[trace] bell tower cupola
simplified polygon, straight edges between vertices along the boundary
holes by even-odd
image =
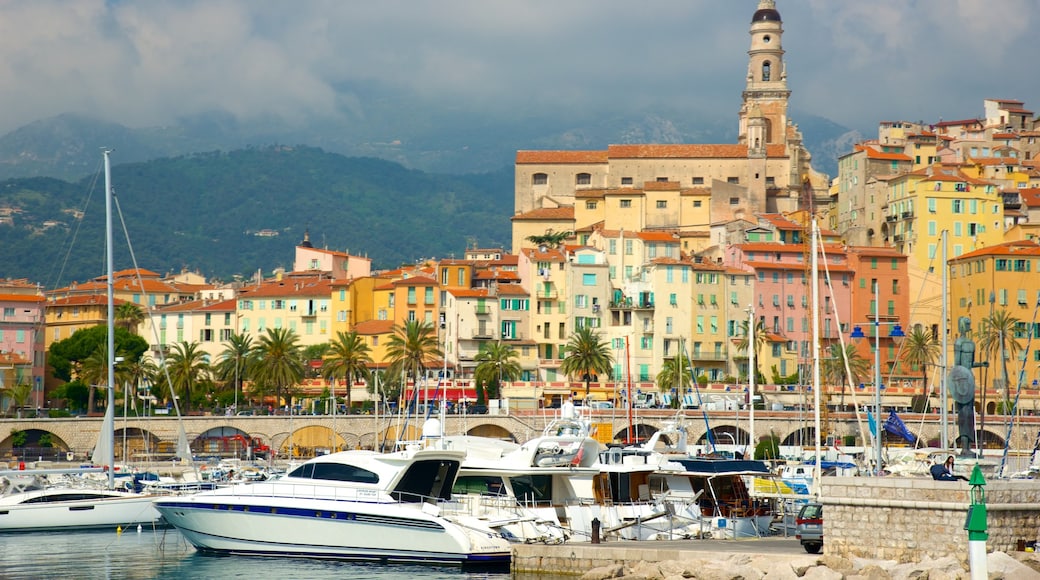
[[[747,76],[739,122],[738,143],[754,146],[749,140],[749,114],[753,109],[764,122],[764,135],[759,135],[762,144],[786,144],[787,110],[790,93],[787,86],[787,78],[782,41],[783,30],[782,21],[774,0],[760,0],[751,21],[750,32],[751,40]]]

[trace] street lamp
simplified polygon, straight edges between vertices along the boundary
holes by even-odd
[[[878,300],[877,287],[875,283],[875,289],[874,338],[875,394],[874,401],[875,431],[874,450],[876,475],[881,476],[882,453],[881,442],[881,390],[882,386],[881,379],[880,354],[880,324],[891,325],[890,338],[906,337],[900,324],[896,322],[880,322],[880,304]],[[855,326],[850,337],[854,339],[863,339],[865,335],[860,326]]]

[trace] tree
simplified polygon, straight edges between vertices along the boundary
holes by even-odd
[[[557,248],[566,240],[573,236],[573,231],[566,231],[554,232],[550,227],[543,235],[531,235],[525,239],[538,246],[545,246],[551,248]]]
[[[47,360],[52,369],[52,375],[56,378],[66,381],[72,380],[73,368],[79,363],[94,353],[99,346],[107,344],[107,325],[98,325],[93,327],[78,330],[68,338],[54,343],[49,347]],[[116,351],[128,361],[137,361],[148,349],[148,343],[144,338],[130,333],[124,328],[116,327],[114,339]]]
[[[677,356],[666,359],[663,364],[662,369],[658,374],[656,378],[657,387],[662,392],[674,388],[679,396],[693,387],[693,382],[690,371],[690,361],[684,352],[679,352]]]
[[[588,398],[592,376],[597,374],[610,375],[614,360],[607,341],[602,341],[599,334],[588,327],[582,327],[572,334],[566,348],[566,356],[561,365],[561,371],[571,377],[580,376],[585,385],[585,397]]]
[[[261,392],[274,392],[277,404],[281,405],[283,392],[288,392],[290,407],[295,388],[303,378],[305,370],[301,351],[296,333],[291,330],[282,328],[268,328],[265,335],[261,337],[257,346],[257,359],[253,377]]]
[[[323,376],[330,380],[341,378],[346,378],[346,400],[347,412],[349,413],[352,405],[351,396],[352,386],[355,378],[368,378],[370,374],[368,366],[372,361],[369,345],[355,331],[345,332],[339,331],[335,340],[329,344],[321,370]]]
[[[518,352],[510,345],[498,341],[483,345],[475,360],[477,364],[474,372],[477,394],[477,404],[485,404],[487,399],[496,398],[501,391],[502,381],[514,381],[520,378],[522,371],[519,361]]]
[[[191,412],[192,404],[192,398],[199,383],[209,378],[210,372],[209,365],[206,360],[206,353],[202,351],[198,343],[183,341],[173,345],[170,355],[165,361],[169,376],[171,391],[175,396],[180,396],[180,400],[184,402],[183,413]]]
[[[20,419],[22,408],[26,406],[32,394],[32,385],[25,383],[20,383],[11,387],[0,389],[0,394],[7,398],[11,399],[11,405],[15,407],[16,413],[16,417]]]
[[[919,367],[922,373],[923,394],[927,397],[929,392],[928,377],[928,365],[935,365],[941,353],[941,345],[931,331],[920,325],[915,325],[907,336],[903,344],[903,351],[902,358],[903,362],[912,368]]]
[[[114,311],[116,324],[123,328],[130,333],[136,334],[138,326],[144,321],[146,315],[143,309],[133,302],[123,302]]]
[[[221,353],[214,370],[217,379],[226,382],[233,382],[235,395],[242,390],[242,382],[251,378],[251,374],[256,365],[257,353],[251,336],[243,334],[232,334],[229,338],[224,349]]]
[[[394,325],[393,333],[388,342],[386,352],[386,356],[389,363],[388,372],[392,375],[404,374],[412,379],[414,388],[418,388],[419,379],[424,373],[428,365],[438,357],[443,356],[437,345],[437,339],[432,324],[416,320],[411,320],[406,322],[404,326]]]
[[[1001,368],[1001,375],[1005,389],[1005,399],[1010,398],[1009,383],[1009,375],[1006,361],[1016,359],[1022,347],[1015,333],[1022,322],[1012,315],[1005,308],[994,312],[982,320],[981,327],[978,333],[978,347],[985,357],[984,361],[999,361]]]
[[[756,377],[764,377],[760,371],[761,355],[762,347],[767,343],[768,339],[764,320],[760,318],[755,324],[754,329],[754,341],[755,369],[753,369]],[[741,336],[736,342],[736,346],[739,351],[748,352],[749,342],[749,321],[745,319],[741,323],[741,327],[742,331]]]
[[[821,361],[821,370],[826,383],[832,385],[841,385],[841,404],[844,405],[845,386],[849,383],[858,384],[868,375],[871,363],[860,355],[853,344],[846,344],[844,350],[839,343],[835,342],[828,347],[828,356]],[[846,358],[851,377],[846,371]]]
[[[76,364],[76,373],[79,379],[86,383],[88,390],[87,413],[95,412],[95,391],[97,387],[109,387],[108,380],[108,367],[109,361],[107,343],[100,343],[90,355]],[[117,343],[116,359],[122,358],[122,361],[116,361],[113,371],[116,386],[123,383],[127,376],[127,365],[128,357],[118,349]]]

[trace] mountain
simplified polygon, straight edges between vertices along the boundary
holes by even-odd
[[[482,173],[512,166],[517,149],[604,149],[611,144],[656,143],[731,143],[736,141],[737,117],[711,118],[685,109],[629,111],[606,114],[575,110],[543,111],[518,111],[506,116],[372,94],[363,115],[311,124],[290,125],[276,117],[243,121],[226,112],[217,111],[179,119],[167,126],[132,128],[79,115],[67,114],[35,122],[0,137],[0,179],[39,176],[76,180],[92,173],[98,166],[98,146],[113,148],[126,163],[189,154],[200,151],[229,150],[285,144],[303,144],[351,157],[374,157],[396,162],[408,168],[443,174]],[[859,133],[819,117],[793,111],[818,170],[834,175],[838,156],[848,152]]]
[[[461,176],[429,174],[376,158],[351,158],[312,147],[275,146],[222,152],[218,151],[121,164],[119,150],[113,153],[112,181],[120,214],[115,225],[124,221],[138,266],[162,273],[190,269],[222,280],[292,265],[294,249],[308,230],[313,245],[372,258],[374,267],[387,268],[425,258],[460,255],[468,245],[508,248],[511,244],[513,177],[511,169]],[[99,276],[104,270],[103,176],[95,174],[74,182],[48,178],[23,178],[0,181],[0,243],[5,249],[3,277],[28,278],[51,288]],[[134,267],[123,236],[117,232],[116,269]]]

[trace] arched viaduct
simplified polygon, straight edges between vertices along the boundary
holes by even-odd
[[[421,421],[367,415],[325,416],[194,416],[181,419],[166,417],[116,419],[116,458],[122,461],[174,456],[181,421],[195,455],[232,456],[244,454],[246,442],[269,446],[285,457],[291,444],[297,455],[308,456],[322,449],[364,447],[393,442],[402,433],[402,439],[418,439]],[[3,421],[0,459],[64,459],[70,450],[77,462],[87,458],[98,439],[102,418],[10,419]],[[750,430],[748,411],[688,411],[679,416],[673,411],[640,411],[631,419],[631,429],[637,438],[645,438],[671,422],[681,419],[692,443],[703,442],[710,426],[717,444],[747,444]],[[548,411],[500,415],[448,415],[444,429],[445,434],[469,434],[523,442],[540,434],[555,415]],[[814,445],[813,414],[802,411],[755,411],[755,438],[775,435],[783,445]],[[626,441],[630,427],[630,419],[623,410],[594,412],[591,418],[600,441]],[[836,442],[849,446],[863,446],[862,432],[854,413],[831,413],[824,429]],[[938,444],[940,423],[939,414],[907,414],[902,417],[908,429],[928,445]],[[1040,417],[1031,416],[1018,418],[1010,441],[1013,449],[1032,449],[1040,424]],[[1006,417],[987,417],[983,439],[989,447],[1003,447],[1007,432]],[[13,448],[15,432],[25,432],[25,445]],[[885,434],[886,444],[906,444],[902,439]],[[951,416],[950,441],[956,437],[955,417]],[[41,437],[49,443],[41,446]]]

